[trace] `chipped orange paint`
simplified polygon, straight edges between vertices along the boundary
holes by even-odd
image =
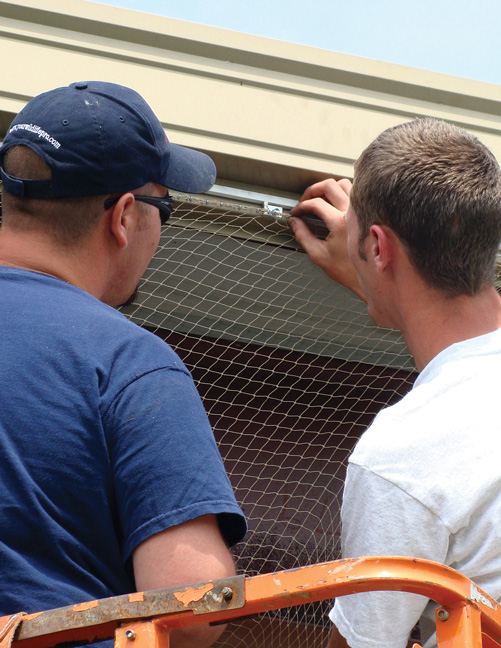
[[[139,602],[143,602],[144,600],[144,592],[138,592],[134,593],[130,593],[128,598],[130,603]]]
[[[174,595],[176,599],[184,605],[187,606],[191,603],[201,600],[205,594],[213,588],[213,583],[209,582],[198,588],[187,587],[184,591],[175,592]]]
[[[42,614],[44,613],[42,612],[37,612],[35,613],[28,614],[23,618],[26,620],[31,620],[36,618]]]
[[[72,609],[75,612],[82,612],[92,608],[98,607],[99,605],[99,601],[95,600],[93,601],[85,602],[83,603],[74,605]]]

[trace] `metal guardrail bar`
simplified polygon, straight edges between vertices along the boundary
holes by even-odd
[[[144,648],[151,643],[151,631],[156,632],[156,646],[168,646],[168,635],[172,629],[199,624],[225,622],[241,617],[355,593],[376,590],[407,591],[425,596],[440,604],[437,619],[437,635],[440,648],[447,648],[452,645],[473,648],[501,646],[501,609],[498,603],[462,574],[448,567],[429,561],[404,557],[363,557],[363,558],[335,561],[251,577],[240,576],[150,592],[140,592],[27,615],[20,625],[12,648],[47,648],[63,641],[92,641],[115,637],[116,648],[132,648],[131,639],[140,636],[133,648]],[[141,633],[144,629],[146,639],[141,643]]]

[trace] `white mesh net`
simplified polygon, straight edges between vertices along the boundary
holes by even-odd
[[[175,348],[192,373],[203,400],[238,500],[249,521],[248,537],[234,549],[239,570],[253,575],[339,558],[339,510],[346,458],[358,437],[380,408],[397,399],[411,387],[413,364],[400,337],[395,332],[376,328],[366,316],[364,304],[323,276],[300,250],[286,225],[257,208],[211,198],[176,195],[176,209],[143,282],[137,305],[124,310],[138,324],[150,328]],[[294,608],[231,624],[219,643],[230,646],[324,646],[326,642],[328,602]]]

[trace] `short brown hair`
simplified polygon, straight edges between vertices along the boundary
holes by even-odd
[[[377,223],[389,226],[405,245],[414,267],[428,284],[452,296],[462,294],[473,295],[487,285],[493,283],[496,255],[501,239],[501,170],[493,154],[475,136],[446,122],[429,118],[412,121],[386,130],[367,147],[355,164],[355,176],[350,198],[352,207],[357,216],[361,242],[367,237],[371,225]]]
[[[42,227],[53,235],[59,243],[67,247],[77,245],[92,231],[103,211],[104,197],[100,196],[77,198],[51,198],[47,199],[19,198],[10,194],[3,187],[2,194],[2,220],[12,228],[25,230]],[[46,180],[51,178],[51,171],[47,164],[32,150],[25,146],[14,146],[7,151],[3,160],[4,170],[11,175],[25,179],[36,180]]]

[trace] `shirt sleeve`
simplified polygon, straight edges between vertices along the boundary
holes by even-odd
[[[113,473],[119,525],[123,536],[123,556],[125,561],[138,544],[158,532],[207,514],[217,515],[222,534],[229,546],[240,540],[246,531],[245,519],[237,504],[206,414],[190,374],[186,371],[169,368],[160,368],[137,377],[120,392],[107,415],[111,468]]]
[[[342,509],[342,552],[344,558],[374,555],[391,555],[408,556],[444,562],[448,548],[448,532],[436,515],[397,486],[359,465],[349,464],[346,478]],[[383,591],[362,593],[337,598],[329,617],[352,648],[405,648],[411,631],[418,621],[429,601],[425,596],[408,593]]]

